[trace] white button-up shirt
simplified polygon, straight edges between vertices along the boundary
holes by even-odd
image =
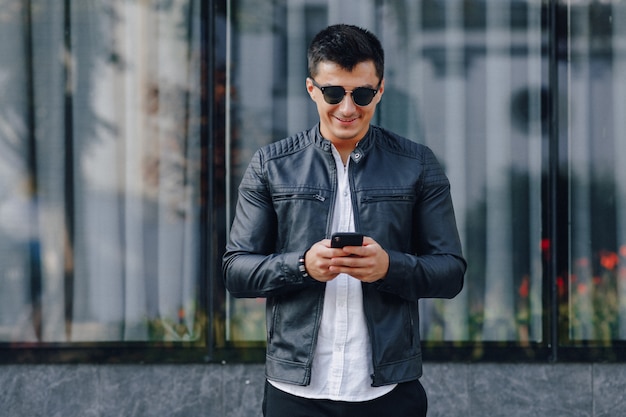
[[[312,368],[311,384],[307,386],[300,386],[274,381],[270,381],[276,388],[301,397],[353,402],[370,400],[381,396],[391,391],[396,386],[371,387],[373,370],[371,348],[363,307],[362,285],[360,281],[346,274],[341,274],[326,284],[323,312]],[[337,196],[333,213],[332,232],[353,232],[355,227],[348,172],[349,161],[345,167],[338,152],[333,145],[332,149],[337,168],[338,178]]]

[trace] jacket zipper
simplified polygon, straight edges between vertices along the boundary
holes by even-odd
[[[311,200],[315,200],[323,202],[327,199],[320,193],[312,194],[314,193],[290,193],[288,194],[278,194],[274,195],[274,200],[277,201],[285,200],[294,198],[299,199]]]
[[[363,203],[367,203],[387,201],[400,202],[410,202],[415,201],[415,196],[411,195],[385,195],[383,196],[365,196],[361,199]]]

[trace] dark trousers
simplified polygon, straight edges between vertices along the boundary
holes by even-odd
[[[268,417],[401,417],[425,417],[427,413],[427,397],[424,389],[419,380],[400,384],[391,392],[379,398],[363,402],[347,402],[301,398],[284,392],[277,389],[267,382],[265,386],[265,394],[263,404],[263,416]]]

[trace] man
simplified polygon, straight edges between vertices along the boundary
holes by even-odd
[[[222,266],[227,287],[234,297],[267,297],[267,327],[266,386],[263,411],[266,417],[329,416],[426,416],[426,394],[418,380],[422,372],[417,300],[426,297],[453,298],[462,288],[465,269],[447,179],[430,149],[369,124],[384,92],[384,52],[378,39],[366,30],[351,25],[334,25],[319,32],[308,49],[309,76],[305,87],[317,107],[320,120],[318,126],[257,150],[242,180],[236,212]],[[331,247],[331,233],[356,231],[365,235],[361,246]]]

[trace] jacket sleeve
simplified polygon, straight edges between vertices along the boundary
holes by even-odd
[[[390,264],[387,276],[380,283],[379,290],[397,295],[416,302],[419,298],[453,298],[462,290],[467,263],[463,257],[450,191],[450,184],[441,167],[430,149],[426,148],[423,180],[418,194],[419,198],[415,208],[412,234],[413,238],[413,253],[404,253],[400,251],[389,250]]]
[[[318,282],[299,271],[298,260],[302,254],[294,252],[276,253],[277,237],[277,221],[268,184],[263,174],[263,154],[258,150],[253,157],[240,184],[237,206],[222,264],[223,275],[226,287],[233,296],[239,298],[247,298],[266,297],[302,288]]]

